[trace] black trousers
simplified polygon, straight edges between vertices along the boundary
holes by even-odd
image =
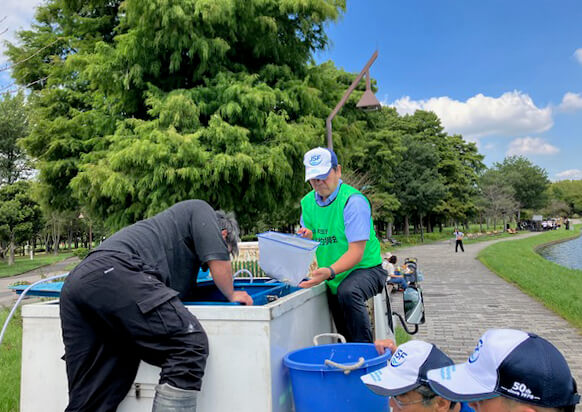
[[[375,340],[373,339],[367,305],[367,300],[381,292],[386,282],[387,277],[387,273],[380,265],[370,268],[357,269],[350,273],[340,284],[337,291],[337,295],[333,295],[328,288],[328,299],[329,305],[338,333],[342,334],[348,342],[360,342],[371,343]]]
[[[137,258],[119,253],[98,252],[84,260],[66,279],[61,293],[60,310],[69,393],[69,404],[66,411],[115,411],[130,389],[135,378],[140,360],[161,367],[160,383],[168,383],[180,389],[200,390],[208,353],[208,342],[206,334],[197,319],[186,309],[177,296],[178,292],[165,286],[158,278],[156,272],[146,266]]]
[[[458,250],[459,245],[460,246],[463,253],[464,251],[464,249],[462,240],[458,239],[456,241],[455,248],[455,252],[459,251]]]

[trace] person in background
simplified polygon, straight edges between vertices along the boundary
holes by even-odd
[[[406,290],[408,283],[402,273],[407,270],[406,265],[404,265],[402,271],[400,270],[396,271],[395,265],[397,262],[397,257],[394,255],[390,255],[388,258],[383,260],[382,267],[387,271],[388,275],[387,282],[400,286],[402,290]]]
[[[234,290],[230,257],[238,251],[238,225],[234,217],[214,210],[203,200],[188,200],[175,205],[149,219],[140,221],[121,230],[107,239],[78,265],[65,280],[60,299],[60,312],[70,401],[65,411],[115,411],[130,389],[136,375],[141,360],[161,368],[160,379],[155,391],[153,412],[176,412],[195,411],[209,350],[207,336],[197,318],[182,304],[181,299],[187,298],[194,292],[199,269],[209,267],[216,285],[228,301],[252,305],[252,299],[247,293]]]
[[[456,254],[458,252],[458,248],[460,245],[462,252],[464,252],[463,241],[464,234],[457,228],[455,228],[454,232],[455,240],[456,238],[455,249]]]
[[[388,366],[361,377],[362,382],[371,390],[378,395],[391,397],[389,402],[393,412],[401,411],[412,412],[472,412],[471,408],[464,403],[454,402],[436,394],[428,385],[427,372],[432,369],[453,365],[453,361],[438,348],[434,345],[420,340],[413,340],[394,348],[394,344],[391,340],[375,341],[376,346],[380,353],[384,353],[384,348],[390,349],[393,353]]]
[[[448,399],[467,402],[478,412],[573,412],[580,399],[575,382],[568,365],[562,354],[551,343],[537,335],[513,329],[490,329],[482,336],[473,353],[465,363],[441,368],[429,371],[427,376],[429,385],[437,394]]]
[[[328,300],[337,331],[350,342],[372,342],[373,340],[366,301],[381,292],[386,282],[387,274],[381,265],[382,261],[379,241],[376,236],[372,219],[370,203],[358,190],[344,183],[341,179],[341,167],[334,152],[329,149],[318,147],[307,152],[304,157],[305,179],[314,188],[301,201],[302,212],[300,234],[304,237],[321,242],[316,251],[317,262],[320,267],[311,273],[311,279],[300,283],[300,287],[308,288],[325,281],[328,287]]]

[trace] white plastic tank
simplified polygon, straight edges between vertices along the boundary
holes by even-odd
[[[331,331],[332,327],[324,285],[319,285],[311,289],[299,290],[262,306],[188,306],[189,310],[198,318],[208,334],[210,351],[197,410],[201,412],[235,411],[240,412],[289,412],[293,410],[291,387],[287,371],[282,363],[284,355],[293,350],[312,345],[312,336]],[[61,332],[58,301],[52,301],[26,305],[22,309],[23,335],[21,393],[21,412],[42,412],[63,411],[68,402],[65,363],[61,358],[64,353]],[[119,408],[118,412],[151,412],[154,390],[159,377],[159,369],[142,362],[133,386]]]

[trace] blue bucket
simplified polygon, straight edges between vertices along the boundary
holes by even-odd
[[[296,412],[328,411],[341,412],[369,411],[380,412],[389,412],[388,398],[374,394],[360,379],[361,376],[386,366],[391,355],[389,351],[382,355],[378,355],[374,345],[369,343],[345,343],[310,347],[294,351],[287,354],[284,359],[284,363],[289,369]],[[339,365],[337,367],[325,364],[327,359]],[[346,366],[354,369],[346,374],[342,368]]]

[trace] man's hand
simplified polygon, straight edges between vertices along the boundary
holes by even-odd
[[[251,296],[246,292],[242,291],[234,291],[232,297],[231,302],[238,302],[244,305],[248,306],[253,305],[253,300]]]
[[[385,353],[385,349],[388,348],[392,354],[393,353],[394,353],[397,347],[394,342],[390,339],[385,339],[381,340],[375,340],[374,344],[378,353],[381,355]]]
[[[330,269],[326,267],[320,268],[312,272],[311,277],[309,280],[301,282],[298,286],[302,288],[309,288],[317,285],[328,279],[331,275]]]
[[[297,234],[301,235],[304,238],[313,239],[313,232],[310,230],[306,228],[302,227],[297,232]]]

